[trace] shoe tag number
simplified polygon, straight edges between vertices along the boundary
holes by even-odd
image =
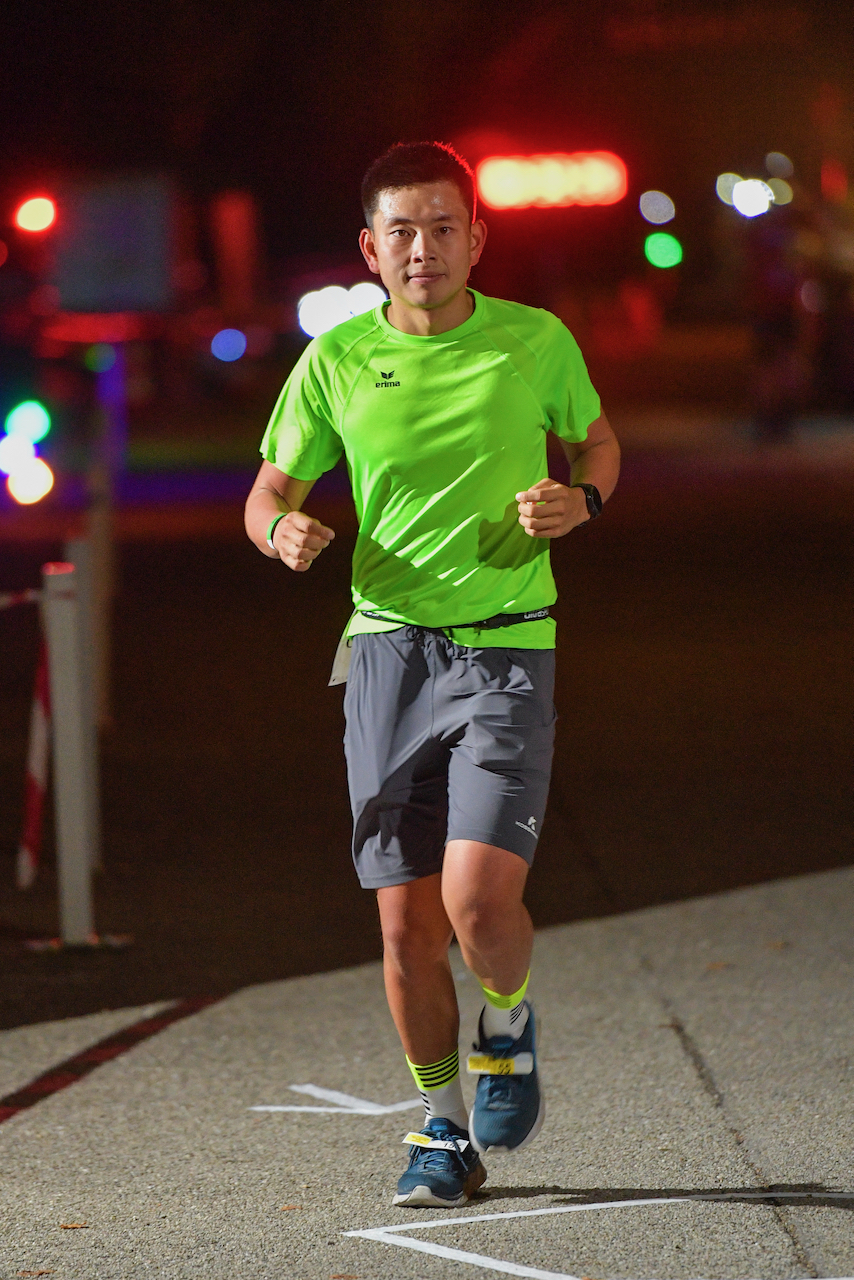
[[[531,1074],[533,1070],[533,1055],[529,1053],[521,1053],[514,1057],[506,1058],[494,1058],[487,1055],[468,1055],[467,1070],[469,1074],[509,1075],[520,1074]]]

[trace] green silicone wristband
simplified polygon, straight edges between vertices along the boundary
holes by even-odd
[[[285,512],[277,515],[270,523],[267,530],[266,539],[268,546],[275,551],[275,546],[272,540],[274,531],[277,525],[289,512]]]

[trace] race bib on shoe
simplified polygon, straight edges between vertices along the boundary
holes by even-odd
[[[467,1073],[472,1074],[479,1074],[500,1075],[531,1074],[534,1066],[533,1054],[529,1052],[523,1052],[514,1057],[504,1058],[496,1058],[481,1054],[473,1054],[468,1056],[467,1063]]]
[[[460,1139],[453,1141],[431,1138],[422,1133],[415,1133],[409,1132],[403,1140],[403,1145],[415,1145],[426,1148],[452,1151],[456,1150],[463,1151],[470,1145],[467,1139]]]

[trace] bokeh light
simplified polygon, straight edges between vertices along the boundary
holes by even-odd
[[[789,204],[793,198],[793,190],[789,183],[779,178],[770,178],[767,184],[772,192],[774,203],[781,205]]]
[[[34,197],[23,202],[16,211],[14,217],[15,223],[20,229],[31,232],[38,232],[48,229],[56,219],[56,207],[53,201],[46,197]]]
[[[732,203],[736,210],[745,217],[752,218],[766,213],[774,199],[773,189],[763,181],[756,179],[747,179],[736,183],[732,190]]]
[[[113,367],[117,358],[116,348],[111,343],[95,343],[86,350],[84,357],[84,363],[89,370],[96,373],[106,372]]]
[[[645,255],[650,263],[655,267],[664,269],[674,267],[682,261],[683,251],[680,242],[671,234],[664,232],[655,232],[646,237],[644,248]]]
[[[35,456],[36,451],[33,442],[21,435],[5,435],[0,438],[0,472],[7,475],[11,474],[31,461]]]
[[[5,422],[6,431],[11,435],[20,435],[35,443],[44,438],[49,432],[51,428],[51,418],[44,406],[36,400],[28,400],[19,404],[8,413]]]
[[[837,159],[833,157],[827,157],[822,161],[821,170],[821,189],[823,198],[834,203],[842,203],[846,200],[848,191],[848,178],[845,166]]]
[[[718,176],[715,186],[717,195],[722,202],[729,205],[733,205],[732,193],[736,184],[742,181],[741,176],[735,173],[725,172]]]
[[[675,215],[675,205],[671,198],[661,191],[655,190],[650,190],[643,193],[640,198],[639,205],[640,211],[645,220],[653,224],[660,225],[671,221]]]
[[[213,338],[210,345],[210,349],[215,358],[223,362],[233,362],[238,360],[244,355],[247,345],[246,335],[239,329],[228,328],[219,331]]]
[[[790,158],[784,154],[776,151],[770,151],[765,158],[765,166],[768,173],[773,177],[779,179],[786,179],[792,176],[794,172],[794,165]]]
[[[385,291],[378,285],[372,282],[360,282],[348,289],[348,298],[350,309],[353,315],[363,314],[372,310],[386,301]]]
[[[347,290],[337,285],[331,285],[303,296],[298,303],[298,322],[303,331],[311,337],[316,337],[359,314],[372,310],[386,300],[386,295],[381,287],[371,282],[362,282]]]
[[[34,457],[26,464],[10,474],[6,482],[8,491],[15,501],[23,505],[29,505],[39,501],[51,490],[54,484],[54,476],[52,470],[42,458]]]
[[[482,161],[476,169],[479,194],[486,205],[495,209],[539,207],[567,207],[573,205],[606,205],[615,203],[625,196],[628,182],[626,166],[622,160],[610,151],[565,154],[522,156],[493,156]]]

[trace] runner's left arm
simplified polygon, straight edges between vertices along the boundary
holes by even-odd
[[[527,490],[516,494],[519,512],[519,522],[529,536],[543,538],[559,538],[589,519],[584,492],[580,489],[567,486],[546,477]],[[589,482],[597,488],[603,501],[607,501],[615,488],[620,468],[620,447],[604,412],[589,426],[585,440],[578,442],[559,440],[571,467],[571,486]]]

